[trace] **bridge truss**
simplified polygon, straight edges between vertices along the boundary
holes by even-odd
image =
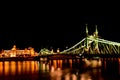
[[[62,54],[85,54],[83,53],[90,54],[120,54],[120,43],[107,40],[99,38],[98,35],[97,25],[96,28],[95,33],[92,35],[88,35],[88,29],[86,24],[86,37],[79,42],[73,46],[67,49],[60,52]]]

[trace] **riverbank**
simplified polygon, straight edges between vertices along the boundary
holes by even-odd
[[[0,58],[0,61],[27,61],[40,60],[38,58],[34,56],[29,56],[31,57],[4,57]]]

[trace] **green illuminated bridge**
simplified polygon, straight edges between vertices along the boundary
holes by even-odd
[[[98,33],[97,26],[96,24],[96,28],[95,31],[93,35],[89,35],[88,33],[88,29],[86,24],[86,37],[81,40],[81,41],[69,48],[60,52],[59,54],[51,52],[52,51],[46,50],[41,50],[40,53],[42,55],[50,55],[48,56],[55,55],[73,55],[82,56],[101,57],[107,56],[112,57],[120,57],[120,43],[107,40],[99,38]]]

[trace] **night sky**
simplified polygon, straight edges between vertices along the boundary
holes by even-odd
[[[42,48],[46,48],[50,49],[52,48],[56,50],[57,48],[61,48],[59,49],[62,50],[66,48],[66,46],[70,47],[72,46],[81,40],[85,37],[85,24],[88,24],[89,34],[91,34],[93,33],[95,29],[95,25],[98,25],[99,36],[107,40],[113,41],[120,42],[120,33],[119,24],[120,22],[119,15],[110,13],[112,12],[111,11],[110,9],[107,13],[101,10],[95,10],[95,9],[91,11],[83,10],[80,9],[75,7],[62,7],[60,6],[56,8],[56,6],[49,7],[45,7],[43,6],[39,8],[33,7],[23,7],[19,6],[19,7],[14,6],[12,7],[8,7],[4,8],[1,15],[0,30],[0,50],[5,49],[11,49],[14,44],[15,46],[16,44],[17,48],[22,49],[27,48],[31,46],[31,47],[35,48],[36,51],[38,51]]]

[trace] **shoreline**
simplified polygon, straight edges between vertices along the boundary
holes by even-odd
[[[36,60],[34,61],[38,61],[40,60],[36,57],[33,56],[29,57],[6,57],[0,58],[0,61],[31,61]]]

